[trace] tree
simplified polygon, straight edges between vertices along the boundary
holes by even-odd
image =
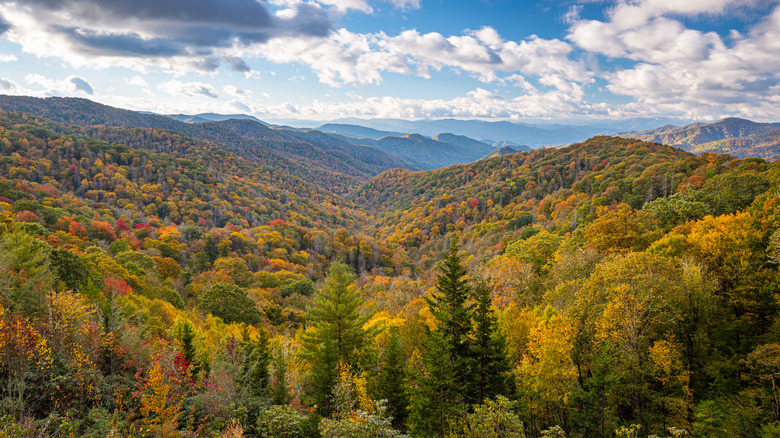
[[[432,297],[425,298],[430,310],[436,321],[436,326],[435,330],[441,334],[446,345],[448,355],[455,366],[455,382],[465,394],[471,389],[472,348],[469,336],[472,329],[472,305],[467,303],[471,295],[471,289],[465,278],[467,272],[461,265],[457,250],[456,242],[453,242],[449,252],[441,266],[442,273],[437,277],[438,281],[436,288],[437,293]]]
[[[399,335],[397,329],[394,327],[390,329],[390,337],[380,362],[379,373],[377,385],[377,398],[381,400],[386,400],[387,414],[393,418],[392,422],[395,429],[401,429],[406,422],[408,399],[406,385],[406,372],[404,366],[404,357]]]
[[[341,361],[354,367],[358,366],[358,354],[366,341],[367,333],[362,327],[369,318],[357,312],[363,301],[358,291],[349,287],[356,277],[349,267],[341,263],[333,263],[329,269],[324,287],[316,294],[313,304],[307,307],[305,318],[309,326],[302,336],[302,355],[309,363],[311,370],[309,377],[312,395],[320,413],[324,415],[330,414],[332,410],[331,395],[334,383],[337,364]]]
[[[270,355],[268,345],[268,337],[264,329],[260,329],[258,337],[250,337],[246,330],[243,334],[242,345],[245,355],[244,370],[244,374],[248,380],[251,394],[256,397],[262,397],[266,395],[269,381],[269,373]]]
[[[476,286],[475,291],[476,308],[474,314],[473,354],[475,362],[475,379],[478,400],[482,402],[486,399],[492,398],[499,394],[506,395],[511,393],[512,380],[509,374],[510,368],[506,353],[506,348],[504,339],[497,330],[497,319],[491,306],[490,289],[483,281]]]
[[[274,370],[273,379],[274,383],[272,397],[272,401],[274,405],[286,405],[289,401],[289,396],[287,387],[286,376],[287,369],[284,356],[284,349],[280,346],[277,350],[274,360]]]
[[[234,322],[250,324],[258,324],[261,320],[261,315],[254,302],[249,298],[244,290],[233,284],[222,283],[218,283],[207,290],[200,298],[199,303],[201,308],[215,316],[222,318],[226,322]]]
[[[499,395],[495,400],[486,400],[484,404],[475,406],[473,412],[465,415],[456,422],[452,432],[447,436],[451,438],[524,438],[525,436],[521,419],[513,410],[513,403],[505,397]]]
[[[471,400],[476,398],[473,375],[473,347],[469,336],[472,329],[471,305],[467,304],[471,290],[465,278],[466,271],[461,265],[457,250],[456,242],[452,242],[449,253],[441,265],[442,273],[438,276],[437,293],[432,297],[425,298],[436,325],[434,329],[430,330],[424,346],[426,350],[423,359],[423,372],[418,372],[415,378],[410,417],[413,435],[445,435],[449,418],[455,415]]]
[[[50,266],[50,253],[51,249],[48,244],[20,231],[0,234],[0,300],[13,312],[19,311],[26,316],[40,316],[46,305],[45,298],[51,287],[52,278]]]

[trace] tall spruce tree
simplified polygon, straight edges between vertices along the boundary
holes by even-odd
[[[460,398],[460,392],[455,379],[456,370],[449,353],[447,344],[442,334],[437,331],[430,331],[423,345],[425,351],[416,358],[420,362],[414,364],[410,370],[410,396],[409,425],[410,435],[416,437],[446,437],[449,420],[461,414],[465,407],[458,402]]]
[[[473,372],[474,366],[473,350],[470,334],[472,330],[472,307],[469,303],[471,290],[465,277],[466,271],[461,264],[457,249],[457,241],[453,241],[449,251],[441,265],[435,295],[425,298],[429,308],[436,321],[436,328],[429,331],[425,346],[426,350],[423,360],[426,374],[418,380],[412,404],[411,421],[414,434],[444,436],[451,417],[464,410],[475,397]]]
[[[394,428],[401,430],[405,428],[408,401],[406,383],[405,361],[399,335],[397,329],[394,327],[390,329],[390,338],[380,361],[379,374],[377,380],[377,398],[387,400],[387,414],[393,417],[392,423]]]
[[[309,327],[302,335],[302,354],[311,366],[309,381],[313,401],[318,405],[318,413],[324,416],[332,412],[332,402],[331,398],[333,387],[336,381],[336,368],[340,360],[356,368],[358,361],[358,353],[365,343],[367,335],[363,327],[368,318],[357,311],[363,300],[358,291],[348,288],[356,277],[349,267],[341,263],[333,263],[329,269],[324,288],[316,294],[312,306],[307,307],[305,318]]]
[[[476,304],[474,315],[473,350],[474,363],[475,367],[474,374],[476,387],[477,403],[483,403],[487,399],[491,399],[498,395],[510,395],[513,391],[514,384],[510,374],[510,367],[506,353],[505,341],[497,329],[497,319],[491,305],[490,289],[485,282],[481,282],[474,288],[474,297]]]

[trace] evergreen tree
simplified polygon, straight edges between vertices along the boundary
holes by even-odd
[[[434,296],[425,298],[432,313],[436,320],[436,331],[441,334],[447,347],[447,351],[456,369],[455,381],[464,392],[471,389],[472,350],[469,334],[472,330],[472,315],[473,305],[467,304],[472,292],[465,277],[467,272],[461,265],[457,250],[457,241],[453,240],[450,250],[441,266],[442,273],[437,277],[438,281],[436,288],[437,292]]]
[[[449,420],[461,414],[464,409],[458,402],[460,395],[460,390],[455,382],[456,368],[450,357],[448,346],[442,334],[436,331],[430,331],[424,343],[425,352],[418,356],[413,358],[410,373],[410,394],[409,427],[411,436],[428,437],[444,437],[447,432]]]
[[[436,328],[429,331],[425,346],[426,351],[423,359],[425,374],[416,378],[410,417],[411,429],[415,435],[432,436],[444,436],[450,418],[462,411],[471,400],[476,398],[474,389],[473,368],[473,349],[469,336],[472,329],[472,306],[468,304],[471,290],[465,278],[466,271],[461,265],[457,250],[456,242],[453,242],[449,252],[441,266],[442,273],[438,276],[437,293],[432,297],[426,297],[429,308],[436,321]]]
[[[510,373],[510,367],[506,353],[505,339],[497,332],[497,319],[491,307],[490,289],[484,282],[480,282],[475,289],[474,296],[476,303],[474,315],[473,354],[475,361],[475,373],[478,402],[482,403],[487,399],[491,399],[498,395],[510,395],[513,391],[513,381]]]
[[[259,336],[254,338],[250,338],[245,330],[243,337],[243,346],[245,353],[244,374],[248,380],[250,392],[254,397],[262,397],[266,395],[268,386],[270,357],[268,346],[268,338],[265,330],[260,330]]]
[[[283,348],[279,347],[274,358],[274,378],[275,384],[273,389],[272,402],[275,405],[286,405],[289,401],[289,397],[286,380],[286,373],[287,369],[285,361]]]
[[[394,326],[390,331],[390,337],[383,356],[380,363],[380,368],[377,385],[377,398],[386,400],[387,414],[393,417],[392,425],[397,429],[402,429],[406,422],[408,400],[407,396],[406,381],[406,372],[404,366],[404,356],[399,335],[397,330]]]
[[[329,415],[332,410],[331,394],[336,378],[336,368],[340,360],[354,367],[358,365],[358,353],[365,343],[366,333],[363,327],[368,318],[359,314],[358,309],[362,302],[359,292],[355,290],[350,290],[349,286],[356,277],[349,267],[341,263],[333,263],[329,269],[324,288],[316,295],[312,306],[308,306],[305,317],[309,327],[302,335],[303,356],[309,363],[312,369],[309,377],[312,396],[320,414]]]

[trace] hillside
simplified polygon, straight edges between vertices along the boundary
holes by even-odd
[[[366,173],[374,166],[355,144],[319,131],[278,130],[245,119],[189,124],[208,140],[163,128],[68,124],[25,113],[0,111],[0,381],[0,436],[319,436],[434,437],[446,425],[449,436],[478,436],[505,420],[515,436],[609,437],[640,428],[649,435],[684,430],[695,436],[772,436],[775,399],[771,382],[780,348],[780,196],[780,163],[715,154],[698,155],[658,143],[603,135],[565,147],[511,153],[432,170],[388,169],[342,196],[305,173],[298,176],[259,160],[261,152],[296,171],[315,165]],[[399,148],[410,145],[455,157],[464,152],[454,145],[418,135],[382,138]],[[109,117],[85,114],[63,103],[68,118],[85,121]],[[459,339],[447,331],[448,324],[461,332]],[[117,113],[138,123],[147,119]]]
[[[530,148],[521,145],[517,146],[514,145],[512,146],[507,145],[499,147],[493,151],[482,158],[483,159],[487,159],[508,154],[511,154],[525,152],[530,152],[531,150]]]
[[[218,122],[186,123],[168,117],[113,108],[83,99],[69,98],[55,98],[41,99],[28,97],[0,96],[0,109],[8,111],[19,111],[34,114],[51,120],[85,126],[102,126],[165,129],[210,142],[216,146],[234,152],[238,155],[264,165],[269,165],[338,193],[344,193],[381,171],[404,164],[399,160],[382,153],[363,149],[360,154],[350,154],[332,150],[332,145],[313,144],[297,138],[295,130],[274,130],[256,121],[244,119],[236,121],[227,120]],[[119,137],[109,141],[122,141]]]
[[[696,123],[680,127],[669,125],[646,131],[635,131],[619,134],[624,137],[653,141],[680,147],[695,153],[713,152],[718,153],[726,153],[741,157],[752,157],[771,158],[780,154],[780,128],[771,124],[757,123],[747,120],[735,118],[727,118],[711,124]]]

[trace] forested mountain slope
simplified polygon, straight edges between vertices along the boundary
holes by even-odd
[[[387,170],[343,197],[303,168],[360,151],[337,141],[300,162],[269,148],[247,160],[211,141],[156,127],[69,125],[32,115],[3,111],[0,120],[0,436],[282,436],[483,437],[497,429],[513,437],[716,436],[775,436],[780,409],[771,377],[780,372],[780,164],[708,153],[698,156],[670,146],[616,137],[597,137],[568,147],[510,154],[429,171]],[[255,141],[305,148],[315,131],[280,139],[252,122],[202,123],[199,131],[229,137],[250,150]],[[380,164],[360,160],[330,164],[365,172]],[[75,121],[101,119],[66,105],[64,114]],[[290,167],[261,163],[260,153]],[[344,177],[343,189],[357,185],[356,177]]]
[[[711,124],[697,123],[681,127],[669,125],[647,131],[634,131],[620,134],[625,137],[658,142],[682,148],[695,153],[711,152],[722,153],[727,153],[740,157],[751,157],[772,158],[780,154],[780,128],[768,123],[757,123],[747,120],[736,118],[727,118]]]
[[[89,126],[123,127],[165,129],[210,142],[216,146],[258,163],[271,166],[335,192],[344,193],[375,174],[387,169],[404,165],[403,161],[379,151],[368,148],[349,148],[347,144],[331,140],[326,144],[318,143],[318,136],[301,134],[294,130],[276,130],[251,120],[233,120],[198,123],[185,123],[163,116],[141,113],[113,108],[83,99],[69,98],[50,98],[46,99],[12,96],[0,96],[0,109],[8,111],[20,111],[30,113],[59,122]],[[114,142],[121,141],[121,137],[105,139]]]

